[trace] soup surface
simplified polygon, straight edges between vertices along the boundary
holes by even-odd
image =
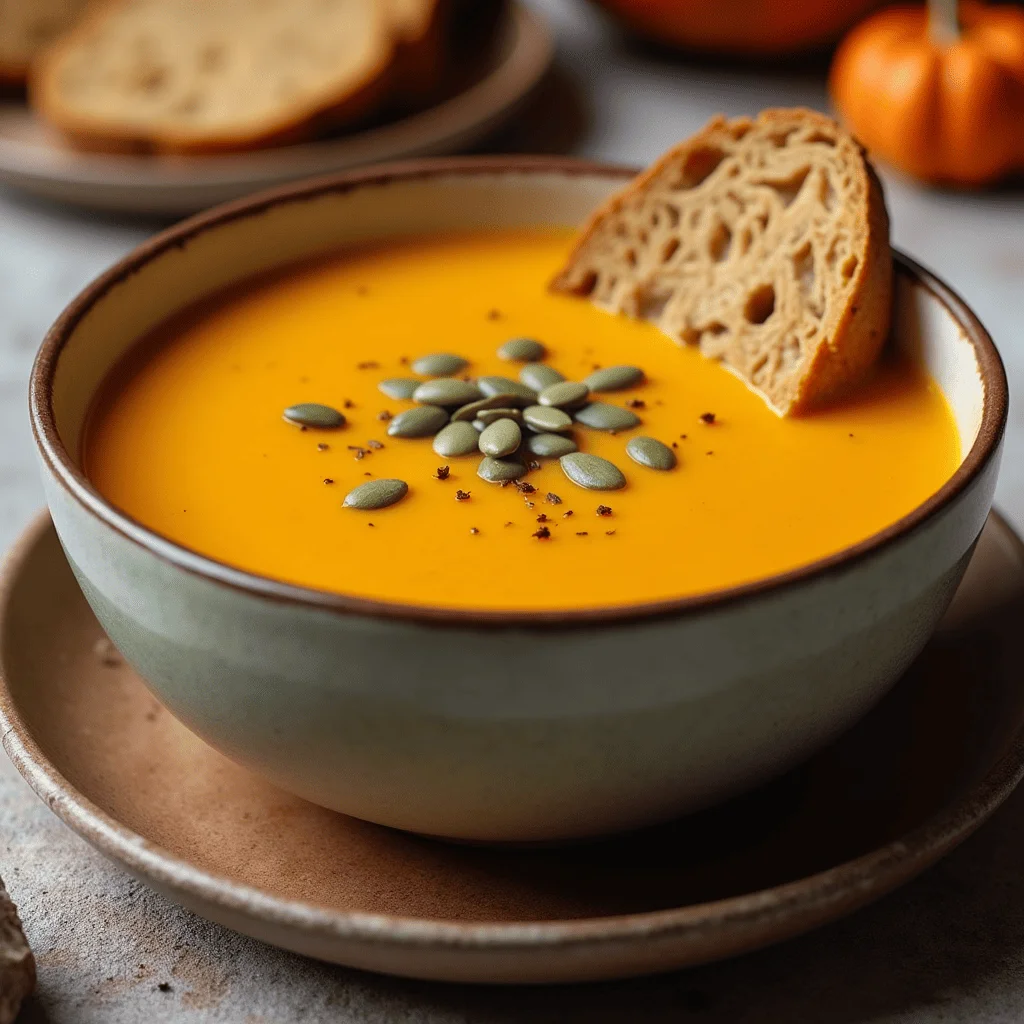
[[[681,348],[652,326],[605,314],[581,300],[548,294],[545,286],[571,244],[569,231],[526,230],[416,239],[346,252],[224,296],[161,329],[115,371],[92,412],[85,436],[86,473],[105,498],[141,523],[189,549],[260,575],[364,598],[467,609],[571,609],[632,604],[705,593],[798,567],[864,539],[910,511],[948,480],[961,457],[956,426],[940,390],[919,365],[890,357],[855,399],[803,419],[780,419],[739,380],[695,351]],[[545,460],[525,478],[535,492],[485,482],[476,476],[479,454],[444,460],[433,453],[430,439],[391,438],[388,418],[415,404],[386,398],[377,388],[384,378],[411,376],[409,361],[431,352],[455,352],[471,360],[464,374],[517,377],[521,366],[498,359],[497,347],[519,335],[543,341],[548,363],[576,381],[599,365],[636,364],[648,378],[633,389],[597,396],[610,403],[634,408],[643,424],[615,436],[579,426],[573,432],[581,450],[608,458],[626,474],[625,489],[588,491],[567,480],[557,460]],[[410,491],[398,504],[371,512],[342,507],[346,493],[358,485],[381,477],[405,480]],[[302,430],[282,418],[284,408],[303,402],[324,403],[344,412],[348,424],[338,431]],[[630,461],[624,446],[635,435],[651,436],[673,446],[679,465],[664,473]]]

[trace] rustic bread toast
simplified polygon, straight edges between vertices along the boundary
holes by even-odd
[[[862,380],[877,357],[888,334],[892,288],[892,264],[887,213],[880,183],[857,142],[829,118],[810,110],[765,110],[757,118],[715,119],[693,137],[674,148],[593,214],[567,264],[551,284],[554,290],[587,297],[606,310],[652,321],[676,341],[698,345],[705,355],[718,360],[752,386],[781,414],[801,413],[830,402]]]
[[[36,968],[34,958],[25,938],[16,909],[0,879],[0,1024],[13,1024],[23,1001],[34,989],[36,980]]]
[[[326,127],[349,124],[374,111],[388,94],[396,37],[389,5],[378,0],[259,0],[104,0],[41,58],[31,77],[30,98],[37,111],[74,141],[90,148],[178,153],[247,149],[306,138]]]

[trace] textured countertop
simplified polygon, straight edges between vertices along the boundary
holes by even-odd
[[[982,830],[935,870],[869,909],[811,936],[729,963],[638,982],[574,988],[521,990],[473,989],[379,978],[311,962],[252,942],[182,911],[103,860],[54,818],[0,756],[0,871],[19,906],[40,966],[39,992],[22,1020],[60,1024],[181,1021],[251,1023],[306,1021],[508,1024],[515,1021],[648,1022],[875,1024],[881,1022],[1002,1024],[1024,1018],[1024,788]],[[575,152],[588,157],[641,163],[700,126],[713,112],[751,113],[766,105],[826,106],[821,67],[769,72],[680,63],[626,45],[576,0],[531,0],[552,18],[560,35],[558,67],[540,98],[493,147]],[[0,191],[0,550],[7,547],[42,501],[25,413],[25,381],[38,340],[62,307],[96,273],[161,225],[117,221],[40,204]],[[930,192],[886,176],[895,243],[944,277],[967,299],[993,334],[1005,358],[1015,401],[1024,383],[1024,342],[1018,320],[1024,281],[1024,191],[1005,190],[978,196]],[[1012,406],[997,502],[1017,528],[1024,528],[1024,422]]]

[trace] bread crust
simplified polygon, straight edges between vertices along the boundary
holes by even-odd
[[[193,155],[241,151],[305,141],[329,129],[350,125],[374,112],[391,93],[395,43],[386,8],[371,0],[376,9],[377,54],[357,81],[294,106],[273,120],[267,119],[261,125],[211,131],[174,130],[155,124],[146,125],[139,120],[129,125],[112,118],[92,117],[70,109],[60,96],[59,74],[64,61],[111,17],[133,0],[97,0],[75,27],[44,52],[32,68],[29,78],[29,103],[39,115],[64,134],[73,145],[92,151]]]
[[[23,932],[16,908],[0,879],[0,1024],[13,1024],[24,1000],[34,989],[36,981],[36,967],[34,958]]]
[[[697,343],[707,355],[724,362],[783,415],[804,413],[832,402],[862,381],[875,362],[888,335],[892,297],[892,265],[888,218],[881,185],[859,144],[828,117],[806,109],[765,110],[756,119],[715,117],[696,135],[673,148],[590,216],[565,266],[550,284],[554,291],[587,296],[607,310],[653,321],[677,341]],[[676,227],[666,233],[662,217],[676,218]]]

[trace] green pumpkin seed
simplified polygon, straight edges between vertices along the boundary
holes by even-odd
[[[529,437],[527,441],[527,447],[532,454],[542,457],[558,458],[577,451],[577,446],[574,441],[566,437],[550,433],[541,433]]]
[[[624,475],[614,464],[600,457],[591,454],[576,452],[561,457],[559,463],[564,473],[571,481],[584,488],[595,490],[614,490],[622,488],[626,482]]]
[[[317,403],[300,403],[289,407],[284,410],[283,416],[287,421],[303,427],[318,429],[338,429],[346,424],[346,418],[342,413],[332,407]]]
[[[432,436],[448,423],[448,414],[438,406],[426,405],[406,410],[394,416],[389,423],[387,432],[391,436],[403,438],[416,438]]]
[[[413,400],[421,404],[444,406],[459,406],[479,400],[482,396],[480,389],[474,383],[450,377],[441,377],[419,384],[413,395]]]
[[[638,367],[627,365],[620,365],[606,368],[595,371],[585,378],[585,383],[590,387],[591,391],[600,392],[618,391],[636,386],[644,380],[644,371]]]
[[[481,460],[476,474],[484,480],[490,482],[499,482],[517,479],[526,474],[526,467],[516,459],[501,459],[488,456]]]
[[[534,405],[526,408],[523,412],[524,421],[531,428],[542,433],[560,433],[571,429],[573,424],[572,419],[567,413],[559,409],[544,406]]]
[[[671,470],[677,465],[677,459],[675,453],[662,442],[648,436],[641,436],[630,439],[626,446],[626,451],[631,459],[641,465],[657,470]]]
[[[444,459],[466,455],[477,452],[479,435],[470,423],[460,421],[450,423],[439,431],[433,441],[433,451]]]
[[[632,411],[613,405],[601,402],[593,402],[576,411],[574,415],[576,421],[594,429],[609,431],[617,431],[630,429],[640,424],[641,420]]]
[[[506,361],[527,362],[533,362],[544,358],[545,348],[540,342],[530,338],[515,338],[507,341],[496,351],[499,358]]]
[[[423,376],[438,377],[453,376],[467,367],[469,363],[463,356],[447,353],[435,353],[420,357],[413,361],[411,365],[412,371]]]
[[[518,403],[515,396],[499,394],[480,399],[462,406],[451,415],[452,422],[465,421],[470,422],[477,417],[480,411],[498,408],[508,408]]]
[[[476,381],[484,395],[489,397],[501,395],[514,397],[515,401],[510,401],[506,404],[534,404],[537,400],[536,392],[525,385],[505,377],[497,376],[483,376]]]
[[[551,385],[565,381],[565,377],[559,371],[545,364],[537,362],[531,362],[522,368],[519,375],[520,381],[524,384],[538,392]]]
[[[517,451],[521,443],[522,437],[519,425],[510,419],[501,419],[490,424],[479,436],[479,448],[482,453],[495,458],[499,458],[510,455]]]
[[[486,424],[489,425],[502,419],[509,419],[521,425],[523,421],[522,416],[522,410],[518,408],[492,408],[494,409],[481,410],[476,417]]]
[[[390,378],[382,381],[378,384],[378,389],[388,397],[397,400],[412,400],[413,394],[422,382],[414,378]]]
[[[538,400],[541,405],[567,409],[577,408],[585,402],[589,394],[589,389],[586,384],[580,382],[564,381],[547,386],[540,392]]]
[[[352,508],[359,510],[378,510],[394,504],[403,498],[408,492],[408,486],[404,481],[397,479],[380,479],[367,482],[358,486],[348,493],[343,503],[343,507]]]

